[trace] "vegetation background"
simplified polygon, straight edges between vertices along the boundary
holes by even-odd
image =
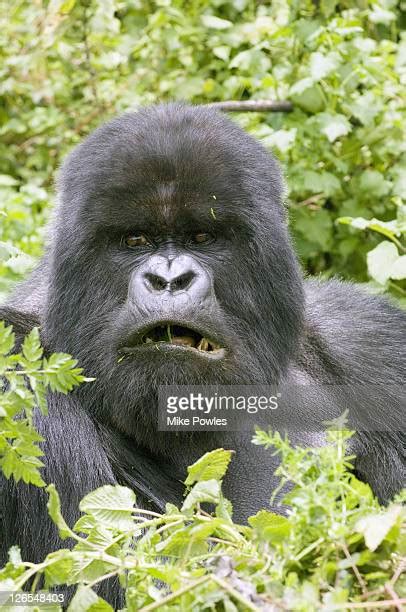
[[[0,300],[32,267],[44,248],[45,227],[52,214],[55,172],[65,154],[99,124],[118,113],[150,103],[178,99],[201,103],[229,100],[289,100],[293,106],[292,113],[238,113],[233,118],[271,149],[283,163],[287,185],[286,197],[292,233],[305,270],[310,274],[335,275],[366,283],[371,291],[390,294],[406,307],[406,162],[405,149],[406,21],[404,1],[332,0],[0,0]],[[135,508],[135,493],[121,486],[106,486],[88,494],[81,503],[82,516],[73,528],[64,522],[56,489],[41,478],[41,438],[33,426],[33,409],[46,412],[46,392],[67,393],[78,384],[91,384],[69,355],[59,354],[44,357],[37,330],[33,330],[16,354],[12,329],[0,323],[0,467],[5,477],[45,488],[49,496],[48,512],[70,548],[52,553],[38,565],[23,560],[17,546],[10,550],[8,563],[0,572],[0,596],[29,587],[24,601],[40,611],[47,602],[35,591],[69,584],[75,593],[69,609],[76,612],[113,610],[97,593],[104,578],[118,578],[126,592],[125,607],[131,611],[171,610],[236,612],[240,611],[403,610],[406,603],[406,528],[405,491],[386,508],[381,508],[368,486],[354,478],[345,448],[351,433],[339,422],[328,433],[329,444],[319,449],[293,448],[275,432],[256,432],[254,442],[281,454],[280,486],[291,485],[285,501],[291,507],[287,517],[262,510],[244,526],[233,523],[231,505],[222,495],[221,484],[231,458],[231,451],[213,450],[188,469],[184,504],[179,508],[168,504],[164,515]],[[200,506],[207,501],[216,508],[211,516]],[[56,598],[47,610],[62,610]]]
[[[285,169],[290,220],[297,249],[307,272],[329,276],[334,274],[358,281],[372,280],[373,291],[389,291],[406,302],[406,219],[405,126],[406,44],[404,3],[393,0],[370,1],[248,0],[2,0],[0,20],[0,291],[5,292],[14,280],[26,273],[43,249],[44,229],[54,198],[54,174],[65,154],[94,128],[113,115],[158,101],[180,99],[198,103],[226,100],[291,100],[295,109],[290,113],[238,113],[233,118],[277,154]]]

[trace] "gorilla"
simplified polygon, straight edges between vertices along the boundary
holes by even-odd
[[[268,504],[278,458],[250,443],[251,434],[218,431],[173,433],[157,431],[157,399],[160,385],[192,385],[317,384],[327,388],[331,406],[341,386],[363,385],[365,403],[374,422],[373,431],[361,426],[352,443],[356,474],[370,484],[382,502],[390,498],[406,484],[406,453],[402,402],[398,393],[406,374],[406,314],[382,298],[369,296],[354,285],[337,281],[305,280],[291,245],[283,202],[284,189],[279,165],[263,146],[226,117],[211,108],[174,104],[154,106],[121,116],[98,128],[66,158],[58,180],[59,198],[46,253],[39,266],[0,309],[0,318],[13,325],[20,338],[38,324],[46,352],[62,351],[72,354],[95,382],[83,385],[67,396],[49,393],[49,417],[36,416],[36,423],[45,440],[44,481],[55,483],[61,496],[64,516],[71,525],[78,517],[78,501],[91,490],[107,483],[121,483],[135,490],[140,507],[162,510],[166,502],[181,503],[186,468],[206,451],[222,446],[237,451],[224,482],[225,495],[233,502],[235,520],[242,521]],[[47,496],[42,489],[3,479],[1,487],[1,557],[4,562],[9,547],[18,543],[26,560],[38,561],[62,544],[46,510]],[[317,432],[293,431],[294,442],[305,445],[324,442]],[[306,409],[320,415],[326,398],[321,396],[318,404]],[[303,410],[300,404],[291,406],[292,414]]]

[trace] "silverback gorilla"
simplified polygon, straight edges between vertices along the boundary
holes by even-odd
[[[140,506],[162,509],[166,501],[181,502],[186,468],[207,450],[222,446],[237,451],[223,485],[239,521],[267,505],[274,482],[275,457],[250,443],[251,434],[217,432],[181,433],[158,432],[156,404],[159,384],[284,384],[306,381],[331,386],[331,403],[337,386],[363,384],[376,431],[359,431],[353,441],[357,474],[371,485],[381,500],[387,500],[405,484],[405,443],[402,404],[393,389],[406,381],[406,315],[383,299],[368,296],[354,286],[336,281],[304,281],[286,227],[281,173],[276,161],[260,144],[220,113],[208,108],[169,103],[122,116],[100,127],[68,156],[59,177],[59,202],[46,254],[38,268],[0,310],[0,314],[21,337],[35,325],[40,325],[45,350],[70,352],[97,382],[83,385],[67,397],[49,394],[49,417],[37,416],[37,426],[45,438],[45,481],[55,483],[62,498],[64,515],[71,524],[76,520],[79,500],[90,490],[107,483],[122,483],[134,489]],[[26,560],[40,561],[50,551],[62,545],[45,509],[47,495],[38,488],[3,480],[1,487],[1,555],[4,562],[9,546],[18,543]],[[296,443],[312,444],[315,434],[297,431],[294,436]],[[383,397],[368,396],[368,388],[383,387]],[[157,347],[165,326],[170,325],[171,335]]]

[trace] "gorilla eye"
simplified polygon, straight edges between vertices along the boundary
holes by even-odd
[[[127,235],[124,239],[124,242],[127,246],[132,248],[135,247],[140,247],[149,245],[150,243],[146,236],[142,234],[140,235],[135,235],[129,234],[131,235]]]
[[[209,233],[205,233],[201,232],[194,235],[192,241],[196,244],[202,244],[211,242],[215,239],[213,235]]]

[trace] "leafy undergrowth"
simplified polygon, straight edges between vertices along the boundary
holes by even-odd
[[[234,612],[238,610],[294,611],[366,609],[370,610],[401,609],[406,603],[406,540],[405,491],[389,507],[381,508],[367,485],[357,480],[351,471],[352,459],[345,451],[352,434],[336,421],[327,432],[328,445],[318,448],[294,447],[277,432],[257,431],[252,442],[280,455],[280,486],[288,490],[282,502],[290,507],[285,517],[262,509],[244,526],[233,523],[231,503],[222,496],[222,482],[231,459],[231,451],[218,449],[206,454],[188,469],[184,502],[180,508],[167,504],[165,515],[136,508],[136,495],[125,487],[108,485],[91,492],[81,501],[82,516],[72,530],[64,521],[57,492],[52,484],[47,487],[49,512],[67,546],[74,541],[73,548],[53,552],[39,564],[24,562],[17,547],[10,549],[8,564],[0,571],[0,591],[18,592],[29,586],[35,592],[44,579],[44,589],[61,590],[60,585],[78,585],[69,607],[73,612],[112,610],[111,606],[96,594],[103,579],[118,577],[125,591],[127,611],[169,610]],[[35,404],[46,410],[45,393],[47,389],[66,392],[86,380],[69,356],[60,353],[44,359],[36,329],[27,337],[19,353],[12,355],[14,336],[10,327],[0,326],[0,374],[7,382],[0,395],[0,463],[6,476],[41,486],[39,437],[33,424],[32,413]],[[36,595],[26,594],[39,609],[60,609],[57,605],[44,607]],[[214,509],[210,514],[204,508],[208,502]],[[29,379],[30,388],[23,382]]]
[[[66,394],[81,383],[93,380],[82,375],[82,369],[77,366],[77,361],[66,353],[54,353],[47,358],[41,345],[38,328],[34,328],[21,345],[21,350],[17,351],[15,334],[12,327],[0,320],[0,469],[8,479],[11,475],[15,480],[39,486],[46,486],[39,471],[43,464],[39,458],[44,454],[38,444],[43,440],[34,427],[34,408],[38,408],[43,414],[47,414],[46,392],[52,391]]]
[[[277,433],[258,431],[253,443],[274,447],[283,461],[278,471],[283,483],[291,482],[294,486],[284,498],[291,507],[286,517],[263,510],[249,519],[249,527],[233,524],[231,504],[221,495],[221,482],[230,460],[230,451],[218,449],[205,455],[188,470],[186,497],[180,509],[168,503],[165,514],[137,509],[134,492],[122,486],[104,486],[86,496],[79,506],[83,514],[72,531],[61,516],[58,494],[53,486],[49,486],[49,511],[63,538],[72,538],[76,543],[73,549],[54,552],[38,565],[22,562],[17,548],[10,550],[10,561],[0,573],[0,590],[20,590],[34,575],[43,574],[46,588],[63,584],[79,585],[68,610],[113,610],[96,593],[98,584],[106,577],[117,575],[126,591],[126,608],[131,611],[170,610],[219,610],[229,612],[240,610],[298,610],[401,609],[406,602],[405,513],[400,497],[387,508],[380,508],[367,485],[360,482],[348,471],[350,460],[345,455],[345,446],[351,432],[331,429],[328,433],[329,444],[322,448],[294,448]],[[209,515],[202,507],[206,501],[215,505],[215,512]]]

